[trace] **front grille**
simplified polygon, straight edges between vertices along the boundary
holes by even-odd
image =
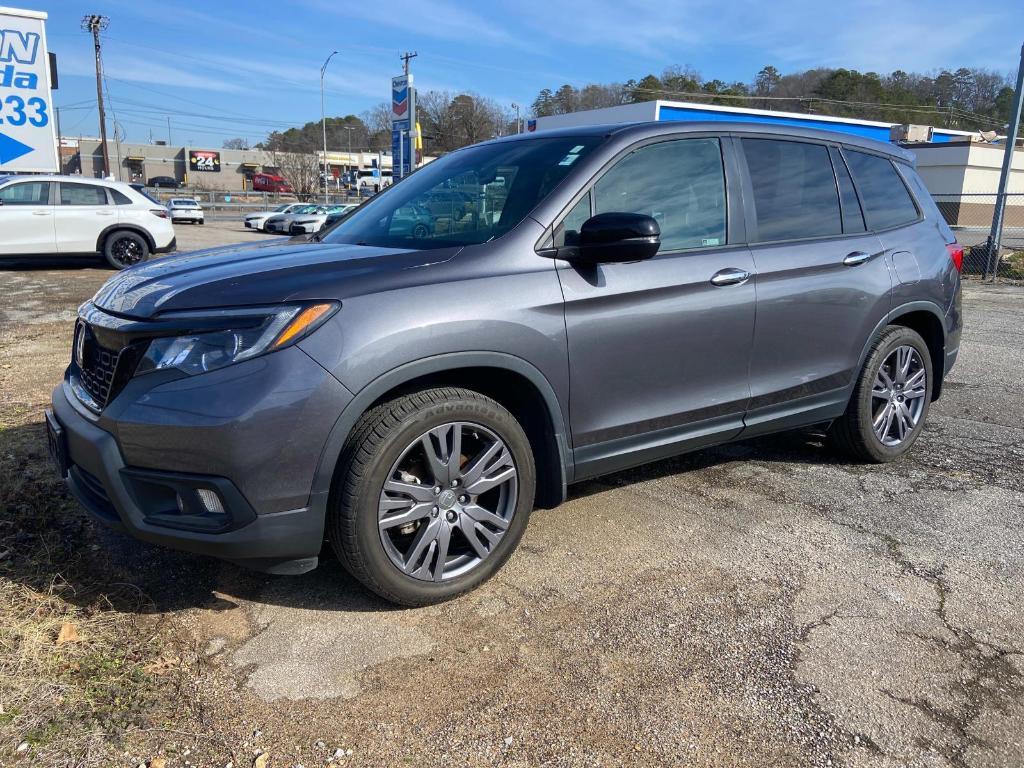
[[[101,344],[96,334],[87,322],[80,320],[77,325],[74,345],[78,379],[83,388],[99,408],[105,407],[121,390],[133,374],[138,361],[140,349],[138,345],[131,345],[117,349],[112,349]]]

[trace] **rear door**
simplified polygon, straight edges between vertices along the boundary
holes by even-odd
[[[0,192],[0,255],[51,254],[56,253],[53,200],[51,194],[54,183],[46,181],[26,181],[8,184]]]
[[[757,314],[750,368],[751,402],[745,421],[749,434],[830,419],[843,412],[865,342],[891,306],[891,277],[878,237],[867,231],[860,203],[840,153],[827,143],[777,138],[742,137],[738,157],[745,170],[748,233],[756,269]]]
[[[889,158],[846,148],[843,152],[863,201],[868,226],[876,232],[892,263],[893,269],[893,306],[920,299],[929,299],[944,311],[949,305],[957,278],[946,248],[947,232],[942,231],[944,223],[937,211],[933,214],[938,221],[929,223],[919,210],[904,181]],[[928,199],[926,189],[920,197]]]
[[[59,253],[80,254],[96,252],[100,235],[106,228],[117,224],[117,210],[109,201],[106,187],[94,184],[62,181],[59,184],[59,203],[55,209],[57,249]]]
[[[554,231],[554,245],[572,245],[582,223],[592,215],[611,211],[645,213],[660,222],[662,247],[656,257],[646,261],[589,266],[561,263],[557,272],[563,289],[570,368],[570,419],[578,479],[646,461],[739,434],[749,395],[748,371],[755,310],[752,259],[744,241],[739,197],[727,140],[705,137],[661,139],[641,144],[622,155],[569,210]]]

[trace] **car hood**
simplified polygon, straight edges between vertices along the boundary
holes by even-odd
[[[342,244],[331,244],[278,238],[267,243],[234,245],[165,257],[120,272],[105,283],[91,301],[100,309],[128,317],[144,319],[167,311],[261,305],[300,300],[339,300],[358,293],[382,290],[428,280],[423,267],[451,260],[460,249],[454,248],[423,251]]]

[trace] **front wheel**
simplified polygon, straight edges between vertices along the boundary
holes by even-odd
[[[473,588],[490,578],[514,551],[524,531],[534,503],[535,469],[529,440],[516,419],[497,402],[476,392],[455,388],[435,388],[400,397],[368,412],[357,424],[343,454],[330,509],[328,528],[330,543],[344,566],[369,589],[392,602],[411,606],[442,602]]]
[[[103,254],[108,264],[113,268],[119,270],[129,267],[147,260],[149,256],[149,249],[148,244],[142,236],[134,232],[123,230],[125,231],[116,231],[109,235],[104,242]]]
[[[929,409],[933,387],[933,371],[930,353],[922,337],[910,328],[891,325],[873,344],[861,371],[845,414],[832,425],[831,433],[838,447],[848,454],[860,460],[878,463],[893,461],[907,452],[920,435]]]

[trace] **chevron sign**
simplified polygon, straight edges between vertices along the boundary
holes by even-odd
[[[392,120],[403,119],[409,119],[410,102],[411,77],[407,76],[399,76],[392,79]]]

